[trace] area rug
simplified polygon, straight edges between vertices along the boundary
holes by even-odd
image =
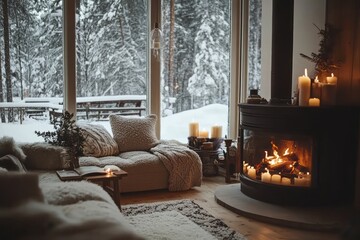
[[[146,204],[122,205],[122,211],[123,213],[132,225],[136,228],[137,232],[147,239],[169,239],[173,240],[198,239],[224,239],[245,240],[246,237],[230,228],[222,221],[214,217],[192,200],[177,200],[173,201],[161,202]]]

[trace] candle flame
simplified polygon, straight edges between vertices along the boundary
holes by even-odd
[[[335,74],[331,73],[331,77],[334,77],[334,75]]]
[[[111,174],[112,172],[113,171],[109,168],[107,168],[106,171],[107,174]]]
[[[317,75],[314,81],[315,83],[319,83],[319,80]]]
[[[307,70],[307,68],[305,68],[305,76],[308,77]]]

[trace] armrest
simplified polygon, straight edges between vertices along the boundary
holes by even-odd
[[[55,170],[64,169],[67,161],[68,155],[65,148],[60,146],[56,146],[46,143],[39,142],[37,143],[25,144],[21,144],[20,146],[25,154],[26,156],[25,165],[28,170]]]

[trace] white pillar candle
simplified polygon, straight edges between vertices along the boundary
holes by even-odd
[[[205,129],[203,129],[199,131],[199,138],[208,138],[209,136],[209,132]]]
[[[261,174],[261,180],[262,182],[266,182],[270,183],[271,181],[271,176],[269,172],[265,172]]]
[[[243,161],[243,173],[247,173],[247,171],[248,163],[245,163],[245,161]]]
[[[189,136],[194,137],[198,137],[199,133],[199,123],[194,121],[190,123],[189,126]]]
[[[281,176],[278,174],[273,174],[271,178],[271,183],[278,184],[282,183],[281,182]]]
[[[305,75],[298,77],[299,98],[299,106],[308,106],[309,102],[308,103],[310,96],[310,91],[311,81],[309,77],[307,75],[307,69],[305,69]]]
[[[222,126],[216,125],[215,125],[211,127],[211,138],[221,138],[222,136]]]
[[[309,106],[315,107],[316,106],[320,106],[320,99],[318,98],[310,98],[309,101]]]
[[[335,77],[333,73],[331,73],[331,77],[326,77],[327,83],[336,84],[337,84],[337,77]]]
[[[248,173],[247,173],[250,178],[255,179],[256,179],[256,168],[255,170],[253,166],[252,166],[248,169]]]
[[[282,178],[281,179],[281,184],[284,185],[291,185],[291,179],[289,178],[284,177]]]

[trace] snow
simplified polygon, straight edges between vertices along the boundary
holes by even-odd
[[[212,125],[222,125],[222,129],[223,137],[227,133],[228,113],[228,108],[226,105],[218,104],[212,104],[201,108],[185,111],[161,118],[161,139],[174,139],[187,144],[188,130],[188,125],[191,121],[195,121],[199,122],[199,130],[207,129],[210,132]],[[42,120],[38,120],[27,118],[23,122],[23,124],[15,123],[0,123],[0,137],[7,136],[12,136],[16,142],[42,142],[44,138],[36,136],[35,131],[53,131],[54,127],[50,123],[48,119]],[[102,124],[111,135],[112,133],[109,121],[97,121],[91,123]],[[78,121],[82,123],[88,121],[82,120]]]

